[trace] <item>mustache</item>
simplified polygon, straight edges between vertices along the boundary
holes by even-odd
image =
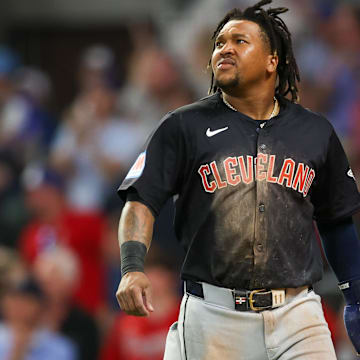
[[[235,60],[229,57],[225,57],[227,58],[221,58],[216,64],[216,66],[218,66],[222,64],[226,64],[235,65]]]

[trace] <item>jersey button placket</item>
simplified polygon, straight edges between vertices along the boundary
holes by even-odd
[[[258,242],[257,241],[255,247],[258,252],[261,253],[262,253],[264,249],[264,245],[262,243]],[[258,210],[260,213],[264,213],[265,211],[265,205],[261,203],[258,208]],[[259,221],[260,224],[262,224],[264,220],[260,218]]]
[[[266,232],[266,207],[263,199],[267,199],[267,187],[266,178],[264,178],[264,174],[266,174],[268,169],[266,160],[269,149],[266,143],[267,137],[267,133],[262,129],[258,129],[257,148],[257,162],[256,170],[256,196],[257,200],[256,211],[256,217],[255,236],[253,245],[254,257],[254,271],[252,281],[251,279],[252,286],[256,286],[261,283],[262,272],[265,265],[264,261],[265,261],[264,253],[266,252],[266,243],[267,239]]]

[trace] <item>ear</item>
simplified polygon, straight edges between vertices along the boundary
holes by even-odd
[[[271,74],[275,72],[276,72],[279,60],[278,56],[275,50],[275,53],[268,56],[267,61],[267,68],[266,66],[267,71]]]

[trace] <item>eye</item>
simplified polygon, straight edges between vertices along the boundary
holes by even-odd
[[[221,48],[223,46],[223,42],[219,41],[216,41],[215,44],[216,49],[217,48]]]
[[[241,44],[246,43],[246,41],[242,39],[237,39],[236,42],[237,44]]]

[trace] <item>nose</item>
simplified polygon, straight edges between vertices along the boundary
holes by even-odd
[[[221,56],[222,55],[231,54],[234,52],[234,48],[232,43],[231,41],[227,41],[223,46],[220,51]]]

